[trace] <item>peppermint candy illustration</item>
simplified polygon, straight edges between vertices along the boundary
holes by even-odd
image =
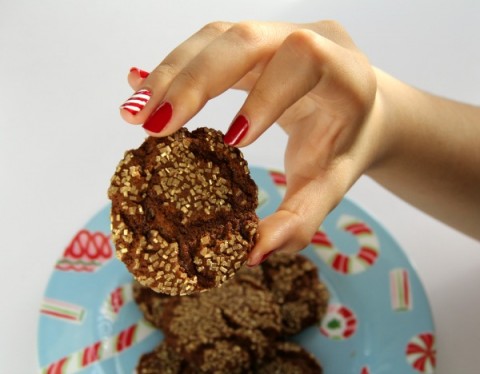
[[[370,370],[369,370],[368,366],[365,366],[361,369],[360,374],[370,374]]]
[[[413,308],[412,293],[408,270],[401,268],[395,268],[390,271],[390,287],[391,305],[393,310],[398,311],[408,311]]]
[[[116,319],[121,310],[125,305],[133,300],[132,286],[131,283],[127,283],[116,288],[111,292],[104,301],[101,309],[102,313],[108,320],[113,321]]]
[[[416,370],[422,373],[433,373],[436,365],[436,356],[435,337],[432,333],[426,332],[413,337],[408,343],[406,347],[406,356],[407,360],[412,366]]]
[[[68,322],[81,323],[85,316],[85,309],[81,306],[65,302],[61,300],[54,299],[48,298],[44,298],[41,305],[40,313],[48,316],[54,318]]]
[[[101,232],[91,232],[85,229],[81,229],[75,236],[65,250],[62,257],[57,262],[55,269],[62,271],[91,272],[95,271],[105,263],[111,259],[113,255],[113,251],[108,236]]]
[[[282,197],[285,195],[286,187],[287,183],[285,174],[282,173],[277,171],[270,171],[270,176],[278,191]]]
[[[347,215],[342,215],[337,222],[337,227],[355,236],[359,246],[359,250],[357,253],[348,255],[341,252],[333,243],[325,232],[321,230],[317,231],[312,239],[312,242],[319,257],[328,264],[336,271],[342,274],[356,274],[364,271],[374,264],[379,256],[380,248],[379,241],[374,231],[364,222],[354,217]]]
[[[341,340],[350,338],[356,332],[358,324],[357,318],[353,311],[344,305],[338,304],[330,304],[328,307],[327,312],[322,321],[320,328],[321,333],[331,339]]]

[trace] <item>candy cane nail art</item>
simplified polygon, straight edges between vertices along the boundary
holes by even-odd
[[[120,106],[120,109],[124,109],[134,115],[141,111],[149,101],[151,97],[151,92],[146,89],[141,89],[136,92]]]

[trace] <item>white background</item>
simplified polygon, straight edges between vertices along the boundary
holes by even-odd
[[[0,7],[0,238],[1,263],[0,282],[2,300],[0,310],[0,373],[32,373],[36,371],[36,335],[39,305],[54,263],[75,232],[96,212],[107,203],[106,192],[111,174],[125,149],[137,146],[145,136],[142,130],[124,123],[118,115],[118,106],[132,93],[125,79],[131,65],[151,70],[172,48],[209,21],[251,19],[297,21],[336,19],[342,23],[376,66],[413,85],[435,93],[471,103],[480,103],[480,2],[475,0],[427,1],[290,0],[224,1],[111,1],[73,0],[32,2],[2,0]],[[438,374],[478,373],[480,369],[480,244],[435,221],[407,205],[365,178],[356,184],[348,195],[379,220],[399,242],[415,264],[429,296],[437,329],[438,347]],[[278,128],[272,128],[258,142],[244,150],[249,163],[281,169],[285,138]],[[245,97],[238,93],[228,93],[209,104],[192,122],[192,126],[208,125],[225,130]]]

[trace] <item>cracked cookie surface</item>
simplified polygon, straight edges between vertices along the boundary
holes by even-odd
[[[148,137],[138,149],[127,151],[112,177],[108,195],[112,202],[111,219],[113,240],[118,258],[123,261],[138,282],[158,292],[170,295],[185,295],[217,287],[233,276],[243,265],[256,241],[258,218],[255,212],[258,202],[258,190],[250,175],[247,163],[238,149],[224,144],[222,132],[207,128],[200,128],[191,132],[184,128],[171,135],[163,138]]]
[[[176,352],[202,371],[213,372],[222,368],[222,372],[235,373],[242,373],[252,369],[252,365],[262,360],[268,353],[270,344],[279,336],[281,329],[281,319],[279,306],[275,303],[271,292],[259,283],[252,281],[256,274],[248,269],[241,269],[240,276],[225,284],[221,288],[212,290],[194,297],[182,298],[180,303],[167,305],[163,314],[166,321],[164,325],[165,342],[174,348]]]
[[[328,305],[329,297],[329,293],[327,288],[323,282],[319,279],[318,270],[314,263],[307,258],[299,254],[293,254],[278,252],[269,257],[262,265],[264,281],[268,289],[273,293],[275,301],[280,307],[282,316],[282,333],[288,336],[293,335],[312,325],[319,323],[325,314]]]

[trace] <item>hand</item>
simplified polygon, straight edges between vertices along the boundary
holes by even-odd
[[[287,191],[283,201],[276,212],[262,221],[259,227],[259,240],[249,258],[249,265],[257,265],[275,250],[298,251],[307,245],[325,217],[340,201],[350,187],[381,153],[382,127],[380,104],[375,71],[341,26],[331,21],[299,25],[295,24],[250,22],[236,24],[220,22],[207,25],[171,52],[147,78],[137,70],[130,71],[129,81],[136,94],[121,107],[121,114],[126,121],[133,124],[141,124],[151,136],[165,136],[174,132],[189,121],[209,100],[232,88],[244,90],[248,95],[225,136],[225,142],[231,145],[242,147],[252,143],[270,126],[276,122],[285,130],[289,137],[285,155],[285,169],[287,180]]]

